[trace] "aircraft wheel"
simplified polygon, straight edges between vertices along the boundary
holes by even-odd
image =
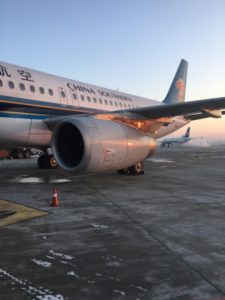
[[[53,169],[57,168],[57,163],[56,159],[52,156],[50,156],[49,159],[49,166],[52,170]]]
[[[26,150],[24,154],[25,159],[26,158],[30,158],[31,156],[31,152],[28,150]]]
[[[131,175],[143,175],[144,173],[144,166],[142,161],[138,162],[134,165],[129,168],[129,171]]]
[[[38,167],[43,169],[44,168],[48,168],[48,163],[47,156],[44,154],[43,154],[39,156],[38,159],[37,164],[38,162]]]
[[[55,158],[51,155],[48,155],[44,154],[40,156],[39,156],[38,160],[38,164],[39,168],[43,168],[45,169],[49,168],[53,169],[57,168],[57,162]]]
[[[18,159],[22,159],[24,156],[23,157],[23,152],[21,151],[19,151],[17,155]]]
[[[117,173],[123,175],[127,175],[129,172],[128,168],[126,168],[124,169],[118,170]]]

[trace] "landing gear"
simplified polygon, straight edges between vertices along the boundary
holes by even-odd
[[[19,151],[17,155],[18,159],[22,159],[24,156],[23,152],[21,151]]]
[[[53,155],[45,154],[43,154],[39,156],[38,160],[38,164],[39,168],[49,168],[53,169],[57,168],[57,162],[55,158],[54,159]]]
[[[144,173],[144,166],[142,161],[138,162],[132,166],[128,168],[120,170],[117,171],[118,174],[129,175],[143,175]]]
[[[24,155],[25,158],[30,158],[31,156],[31,151],[29,150],[25,150]]]
[[[129,170],[127,167],[126,169],[122,169],[117,171],[118,174],[124,175],[128,175],[129,174]]]
[[[142,161],[140,162],[138,162],[129,168],[130,174],[133,175],[143,175],[144,173],[144,166]]]

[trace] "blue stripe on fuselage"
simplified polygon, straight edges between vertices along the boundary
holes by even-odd
[[[84,113],[89,114],[100,112],[100,110],[87,108],[74,107],[71,105],[64,105],[56,103],[46,102],[28,99],[15,97],[6,96],[0,95],[0,117],[22,118],[43,119],[52,116],[56,116],[76,114],[80,114]]]
[[[30,119],[40,119],[40,120],[48,118],[49,116],[30,114],[24,114],[26,113],[22,114],[6,112],[0,112],[0,118],[9,118]]]

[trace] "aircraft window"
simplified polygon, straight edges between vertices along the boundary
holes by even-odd
[[[53,90],[52,89],[48,89],[48,92],[50,96],[53,96]]]
[[[99,103],[102,104],[102,100],[103,99],[99,98]]]
[[[9,81],[8,84],[9,88],[14,89],[14,83],[11,81]]]
[[[76,100],[77,98],[76,94],[75,93],[71,94],[73,95],[73,99]]]
[[[0,81],[0,87],[4,86],[3,85],[3,83],[1,79]]]
[[[32,85],[30,85],[30,90],[31,92],[35,92],[35,87]]]
[[[61,97],[65,98],[66,96],[64,91],[62,91],[60,92],[61,96]]]
[[[39,90],[41,94],[44,94],[44,88],[43,87],[39,87]]]
[[[19,86],[22,91],[26,90],[25,89],[25,85],[22,83],[20,83]]]
[[[91,102],[91,99],[88,95],[87,98],[88,102]]]
[[[85,101],[85,99],[83,95],[81,95],[81,100],[84,101]]]
[[[104,101],[106,105],[108,105],[108,101],[105,99]]]
[[[113,102],[111,101],[110,100],[110,105],[113,106]]]
[[[94,103],[98,103],[97,102],[96,98],[93,98]]]

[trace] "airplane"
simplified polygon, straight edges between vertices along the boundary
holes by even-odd
[[[81,82],[53,75],[0,61],[0,149],[16,147],[27,147],[38,148],[45,153],[38,158],[38,167],[43,168],[55,168],[57,164],[63,169],[77,173],[84,171],[89,173],[115,171],[119,173],[140,175],[144,172],[143,160],[154,154],[156,147],[156,140],[173,132],[192,121],[208,117],[219,118],[224,114],[225,104],[225,97],[184,102],[185,98],[186,82],[188,62],[182,58],[165,99],[161,102]]]
[[[190,135],[190,127],[188,127],[184,135],[183,135],[179,138],[169,138],[161,140],[160,146],[161,145],[163,147],[171,147],[171,146],[183,144],[191,140]]]

